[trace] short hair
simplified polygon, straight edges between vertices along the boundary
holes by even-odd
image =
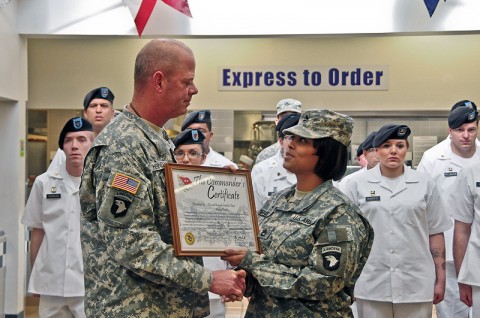
[[[340,180],[344,175],[347,169],[348,155],[348,151],[347,147],[338,141],[330,137],[325,137],[327,138],[314,139],[313,144],[316,150],[316,153],[319,158],[315,166],[314,171],[317,175],[325,181],[332,179],[335,181]]]
[[[193,53],[191,49],[183,43],[179,41],[171,39],[157,39],[149,42],[141,49],[136,58],[134,70],[134,80],[135,86],[140,85],[145,83],[154,71],[160,70],[167,75],[172,74],[179,63],[179,50],[183,50],[193,55]]]

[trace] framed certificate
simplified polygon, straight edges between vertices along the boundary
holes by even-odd
[[[225,168],[218,168],[177,164],[165,164],[165,171],[175,252],[176,256],[225,256],[224,249],[230,247],[242,247],[260,252],[261,250],[258,239],[258,224],[252,188],[250,170],[238,170],[234,172]]]

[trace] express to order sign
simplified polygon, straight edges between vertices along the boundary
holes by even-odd
[[[229,90],[241,91],[256,90],[388,90],[388,66],[310,66],[306,67],[298,66],[293,67],[219,67],[219,82],[218,89],[222,91]]]

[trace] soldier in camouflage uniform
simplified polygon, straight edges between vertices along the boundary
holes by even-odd
[[[173,161],[172,153],[173,145],[162,126],[169,119],[185,113],[192,97],[199,91],[193,83],[195,71],[195,63],[192,51],[182,43],[174,40],[152,40],[139,52],[135,65],[135,86],[133,100],[116,119],[115,123],[106,127],[97,138],[86,159],[80,195],[82,208],[81,233],[84,257],[86,297],[85,306],[87,317],[203,317],[208,315],[208,302],[207,291],[241,298],[245,285],[245,273],[228,270],[211,272],[201,265],[201,258],[174,256],[164,171],[164,164]]]
[[[297,185],[276,193],[270,198],[259,212],[260,233],[259,237],[263,253],[259,254],[254,252],[237,249],[227,249],[225,259],[248,272],[246,297],[252,295],[245,317],[353,317],[350,307],[354,297],[353,292],[355,284],[365,264],[373,243],[373,230],[368,222],[348,198],[332,185],[332,180],[338,180],[346,172],[347,150],[354,124],[350,117],[327,110],[308,110],[302,114],[298,124],[283,131],[290,140],[285,150],[285,160],[284,167],[295,174],[298,181]]]

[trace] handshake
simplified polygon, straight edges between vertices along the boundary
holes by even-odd
[[[222,300],[226,302],[237,301],[242,301],[246,286],[246,272],[243,270],[234,271],[236,270],[220,270],[212,272],[213,276],[213,281],[209,292],[215,293],[222,296]]]
[[[221,270],[212,272],[213,276],[213,281],[209,292],[215,293],[222,296],[222,300],[226,302],[237,301],[241,301],[246,288],[246,272],[243,270],[233,271],[235,270]],[[222,257],[222,259],[228,261],[231,265],[236,266],[242,261],[246,254],[246,249],[225,249],[227,256]]]

